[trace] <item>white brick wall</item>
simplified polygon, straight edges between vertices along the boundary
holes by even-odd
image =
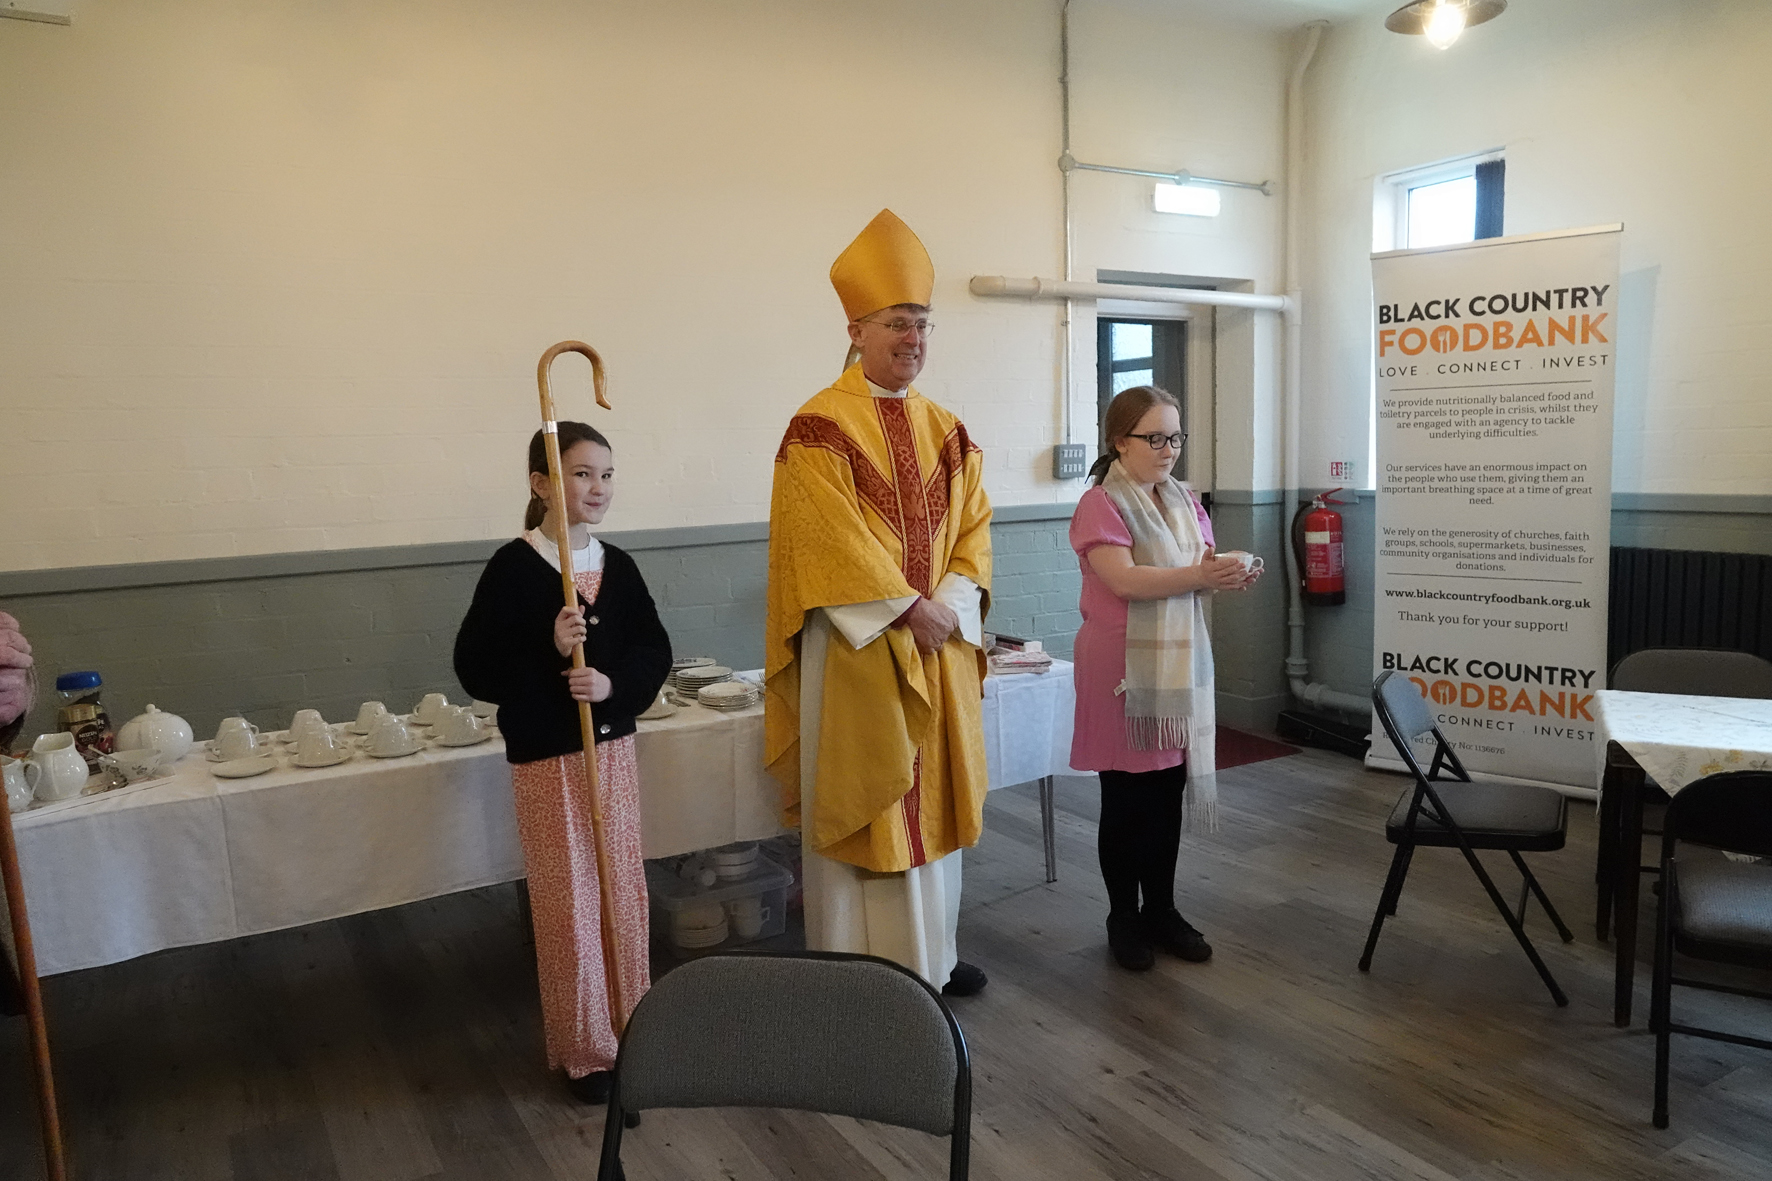
[[[938,265],[937,332],[922,389],[961,413],[987,454],[987,485],[998,503],[1071,500],[1080,487],[1050,481],[1049,447],[1058,438],[1056,307],[974,299],[965,288],[973,273],[1056,274],[1060,268],[1056,7],[1013,0],[891,0],[883,6],[677,0],[668,5],[550,0],[487,11],[461,0],[417,7],[371,2],[341,10],[172,0],[84,9],[74,26],[0,28],[5,218],[0,220],[0,340],[9,464],[0,493],[0,568],[20,569],[508,536],[524,503],[523,447],[536,422],[534,359],[556,339],[587,338],[608,359],[614,412],[591,411],[583,362],[564,357],[555,378],[563,415],[589,417],[617,443],[622,483],[612,529],[757,520],[766,516],[773,455],[788,414],[835,375],[846,341],[826,275],[831,259],[881,205],[891,205],[922,233]],[[1163,4],[1075,3],[1077,150],[1092,158],[1261,179],[1278,173],[1281,35],[1270,28],[1201,23]],[[1147,211],[1148,182],[1092,175],[1077,183],[1078,266],[1247,276],[1271,289],[1278,202],[1233,196],[1218,222],[1185,224]],[[1080,439],[1092,439],[1092,372],[1084,349],[1076,380]],[[887,72],[908,106],[856,85]]]

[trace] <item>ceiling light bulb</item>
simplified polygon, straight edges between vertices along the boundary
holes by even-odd
[[[1458,39],[1465,27],[1466,17],[1463,3],[1458,0],[1438,0],[1427,18],[1425,36],[1437,49],[1446,49]]]

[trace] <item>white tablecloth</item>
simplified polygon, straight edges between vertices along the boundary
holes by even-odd
[[[1723,771],[1772,769],[1772,700],[1677,695],[1607,690],[1596,693],[1597,757],[1596,785],[1603,779],[1606,743],[1617,741],[1655,783],[1671,795],[1697,779]]]
[[[1075,713],[1074,664],[1057,659],[1046,673],[986,677],[984,688],[983,725],[989,789],[1018,785],[1053,775],[1070,774],[1069,760]]]
[[[502,740],[467,748],[432,747],[406,758],[381,760],[360,755],[334,769],[304,770],[287,766],[248,780],[217,780],[199,751],[185,756],[169,778],[39,808],[13,817],[39,967],[44,975],[117,962],[158,950],[270,931],[516,879],[524,873]],[[659,857],[777,833],[779,788],[762,766],[762,708],[727,714],[692,706],[660,721],[642,722],[637,739],[645,855]],[[1057,662],[1047,674],[987,678],[983,714],[990,788],[1008,786],[1067,771],[1074,692],[1069,663]]]

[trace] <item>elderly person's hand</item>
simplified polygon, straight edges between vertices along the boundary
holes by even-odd
[[[29,710],[35,701],[31,673],[33,662],[30,645],[23,635],[16,619],[6,612],[0,612],[0,726],[9,725]]]

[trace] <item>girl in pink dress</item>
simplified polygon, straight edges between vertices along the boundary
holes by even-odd
[[[497,703],[512,772],[520,839],[525,853],[548,1062],[565,1073],[573,1094],[585,1102],[605,1102],[618,1043],[611,1018],[607,972],[618,972],[629,1012],[649,986],[647,898],[643,871],[635,746],[636,716],[653,702],[670,669],[670,642],[632,557],[592,537],[588,529],[602,520],[611,500],[614,473],[608,440],[586,424],[562,421],[558,426],[578,604],[563,608],[557,538],[541,432],[532,439],[529,457],[531,496],[523,535],[497,550],[485,569],[457,638],[454,663],[459,680],[476,698]],[[611,866],[619,963],[608,964],[604,951],[599,884],[577,702],[592,703],[606,848]],[[583,642],[587,668],[573,670],[569,653]]]
[[[1133,745],[1126,716],[1128,613],[1130,603],[1194,595],[1203,591],[1243,589],[1255,581],[1236,558],[1215,556],[1211,523],[1197,499],[1169,476],[1184,441],[1176,398],[1155,386],[1123,390],[1110,404],[1104,425],[1109,446],[1090,473],[1095,483],[1081,498],[1070,525],[1070,540],[1081,564],[1083,624],[1075,644],[1076,707],[1071,767],[1100,773],[1102,798],[1097,853],[1109,896],[1108,937],[1115,960],[1130,970],[1146,970],[1154,964],[1153,945],[1196,963],[1211,957],[1211,947],[1175,907],[1173,892],[1187,776],[1185,736]],[[1160,516],[1159,484],[1165,497],[1184,497],[1206,548],[1198,564],[1174,567],[1135,564],[1131,529],[1102,485],[1115,465]]]

